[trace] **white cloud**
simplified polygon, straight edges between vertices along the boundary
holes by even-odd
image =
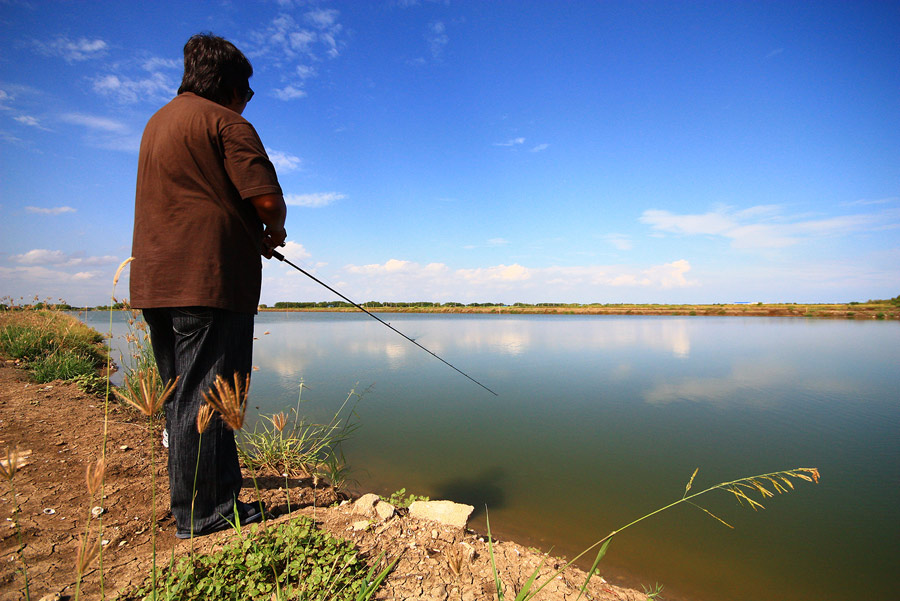
[[[57,215],[67,213],[76,212],[76,209],[68,206],[51,207],[47,208],[41,207],[26,206],[25,210],[30,213],[34,213],[48,215]]]
[[[294,171],[300,168],[301,162],[302,162],[300,158],[286,152],[272,149],[267,147],[265,150],[270,160],[273,164],[278,172],[282,173]]]
[[[293,85],[289,85],[283,88],[274,89],[274,94],[278,99],[287,101],[307,96],[307,92],[302,89]]]
[[[488,240],[487,242],[489,246],[504,246],[509,244],[509,241],[503,238],[497,237],[499,238],[493,238]]]
[[[24,125],[41,129],[44,129],[36,117],[25,115],[21,115],[14,118],[14,120]]]
[[[65,122],[85,127],[89,129],[115,133],[122,133],[127,132],[129,128],[124,123],[109,118],[83,114],[79,113],[69,113],[61,116],[61,119]]]
[[[77,113],[70,113],[60,116],[61,121],[84,127],[89,131],[86,137],[86,143],[92,146],[118,151],[135,152],[139,149],[140,139],[140,133],[134,133],[125,123],[109,118]]]
[[[328,192],[324,193],[298,194],[284,195],[286,205],[310,207],[315,208],[327,206],[339,200],[346,198],[346,196],[342,194],[334,192]]]
[[[392,259],[382,264],[347,265],[339,276],[345,289],[370,298],[387,299],[411,299],[458,300],[462,302],[479,302],[504,300],[508,302],[541,302],[545,301],[574,302],[586,302],[601,297],[620,297],[627,293],[648,293],[696,286],[697,282],[686,278],[691,266],[685,259],[642,268],[628,265],[555,267],[535,268],[516,263],[482,267],[453,269],[443,263],[420,264],[413,261]]]
[[[92,80],[94,91],[102,95],[107,96],[120,103],[127,104],[149,101],[156,103],[167,101],[174,97],[177,90],[177,84],[173,77],[159,71],[155,71],[143,78],[135,78],[110,74],[97,77]]]
[[[33,249],[22,254],[14,255],[10,257],[13,262],[21,265],[52,265],[58,267],[109,265],[117,263],[118,258],[114,256],[97,256],[87,257],[81,256],[81,253],[69,254],[59,250],[39,249]]]
[[[531,149],[531,152],[540,152],[546,150],[550,145],[546,143],[542,143],[535,146]]]
[[[493,144],[494,146],[505,147],[513,147],[522,145],[525,141],[525,137],[518,137],[502,142],[498,142]]]
[[[69,62],[81,61],[104,56],[108,48],[108,44],[104,41],[100,39],[90,39],[83,37],[74,40],[61,36],[48,43],[36,41],[34,43],[38,50],[44,54],[51,56],[58,56]]]
[[[274,90],[275,97],[287,101],[301,98],[307,95],[303,87],[306,80],[316,76],[318,72],[313,65],[327,59],[334,59],[338,57],[343,43],[341,38],[343,27],[339,20],[340,12],[334,9],[313,9],[303,14],[302,26],[289,14],[280,14],[265,29],[250,33],[252,44],[247,48],[250,57],[266,56],[269,64],[278,69],[284,85]]]
[[[602,236],[603,241],[604,240],[614,247],[619,250],[630,250],[633,248],[633,244],[631,240],[627,235],[612,233]]]
[[[855,214],[824,218],[812,218],[808,215],[783,215],[780,207],[772,205],[761,205],[738,211],[726,207],[702,214],[676,214],[662,210],[645,210],[639,221],[649,225],[656,231],[691,236],[695,235],[716,236],[730,239],[733,248],[752,249],[781,248],[794,245],[813,238],[848,235],[859,232],[900,228],[900,210],[891,208],[879,212]]]
[[[449,42],[449,37],[446,32],[446,27],[443,22],[438,21],[430,24],[427,32],[425,36],[432,57],[436,59],[440,58],[445,48]]]
[[[20,255],[13,255],[12,260],[17,263],[25,265],[48,264],[60,264],[68,261],[68,256],[61,251],[57,250],[53,251],[45,249],[34,249]]]

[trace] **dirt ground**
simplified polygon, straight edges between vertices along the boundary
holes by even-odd
[[[156,506],[159,522],[156,538],[157,563],[165,564],[171,556],[190,552],[190,542],[174,538],[175,524],[168,511],[168,487],[165,454],[158,431],[151,436],[145,420],[111,402],[106,420],[103,400],[80,391],[73,383],[31,384],[22,369],[8,363],[0,367],[0,451],[17,448],[32,453],[10,482],[0,481],[0,601],[25,599],[25,574],[32,601],[75,598],[76,558],[80,539],[87,528],[95,539],[102,521],[102,571],[96,559],[84,573],[80,599],[114,599],[119,591],[142,583],[151,570],[151,508],[149,439],[153,441],[156,460]],[[485,537],[478,533],[411,518],[403,512],[360,531],[353,528],[361,516],[351,514],[351,504],[337,505],[340,497],[333,489],[301,480],[289,481],[292,514],[288,514],[283,477],[262,477],[257,480],[274,524],[302,513],[313,517],[325,531],[352,541],[370,560],[385,550],[388,558],[401,558],[375,598],[431,601],[497,599]],[[495,546],[497,566],[504,583],[517,591],[543,559],[543,555],[506,540]],[[91,508],[101,503],[88,497],[85,470],[101,456],[104,424],[107,430],[107,466],[102,517],[92,517]],[[544,589],[537,599],[574,601],[586,574],[571,567]],[[611,601],[643,601],[647,596],[637,591],[616,587],[595,575],[584,599]],[[199,552],[212,550],[230,535],[226,531],[195,540]],[[246,477],[241,500],[254,501],[255,493],[251,479]],[[563,563],[550,557],[541,570],[546,578]],[[22,555],[14,517],[16,506],[21,533]]]

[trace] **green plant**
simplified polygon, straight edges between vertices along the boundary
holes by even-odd
[[[688,495],[699,470],[698,467],[687,482],[683,496],[679,499],[645,515],[608,534],[570,560],[535,588],[535,582],[540,572],[543,562],[534,571],[515,597],[515,601],[527,601],[533,598],[545,587],[570,566],[586,554],[599,547],[596,557],[587,575],[578,598],[584,593],[601,560],[604,556],[613,537],[628,528],[683,503],[689,504],[699,509],[729,528],[734,528],[722,519],[694,502],[696,498],[713,491],[719,490],[733,494],[741,505],[746,504],[753,510],[765,508],[761,502],[752,498],[748,493],[758,494],[764,499],[795,489],[791,478],[818,483],[820,475],[817,468],[797,468],[742,478],[717,484],[696,493]],[[503,586],[494,561],[493,544],[489,519],[487,517],[488,543],[494,580],[499,601],[504,601]]]
[[[653,588],[642,585],[642,588],[647,599],[649,601],[651,600],[662,599],[661,592],[664,587],[658,583],[656,583]]]
[[[28,368],[34,380],[39,383],[45,383],[57,380],[74,380],[97,375],[97,366],[93,360],[75,351],[64,349],[57,349],[56,351],[39,357],[29,362]]]
[[[381,498],[388,502],[395,507],[400,508],[408,508],[414,501],[429,501],[430,497],[411,494],[407,495],[406,488],[401,488],[390,495],[390,497],[386,498],[382,496]]]
[[[331,536],[317,529],[310,518],[300,518],[271,527],[254,524],[247,529],[245,537],[233,539],[220,549],[207,555],[183,558],[164,571],[162,584],[166,598],[186,601],[214,599],[301,599],[305,601],[363,601],[371,598],[396,563],[396,559],[376,574],[384,556],[379,556],[372,567],[367,566],[351,543]],[[143,599],[150,591],[151,582],[119,597],[120,601]]]
[[[353,389],[327,424],[308,423],[300,414],[304,384],[301,380],[297,404],[291,411],[290,417],[266,416],[255,424],[253,432],[244,432],[238,448],[241,459],[248,468],[258,470],[267,469],[276,473],[299,477],[326,478],[336,488],[346,479],[346,468],[340,444],[350,438],[358,426],[354,420],[356,403],[360,401],[365,393],[358,393]],[[354,405],[350,405],[351,399],[355,399]]]

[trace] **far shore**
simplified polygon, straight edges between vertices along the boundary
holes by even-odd
[[[381,313],[412,313],[517,315],[538,314],[561,315],[640,315],[671,316],[745,316],[883,320],[900,320],[900,306],[889,303],[807,304],[791,303],[776,304],[760,303],[711,304],[691,305],[621,304],[596,304],[584,305],[576,304],[449,306],[445,305],[425,306],[401,306],[380,304],[361,304],[367,311]],[[348,306],[268,307],[263,305],[258,309],[262,312],[354,312],[359,310],[355,307]]]

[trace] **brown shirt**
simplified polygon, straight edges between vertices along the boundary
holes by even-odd
[[[216,103],[190,93],[182,93],[153,115],[146,126],[141,143],[138,168],[130,288],[132,306],[139,308],[190,306],[208,306],[240,312],[256,312],[260,293],[263,225],[248,199],[257,195],[282,193],[275,171],[254,128],[239,114]]]

